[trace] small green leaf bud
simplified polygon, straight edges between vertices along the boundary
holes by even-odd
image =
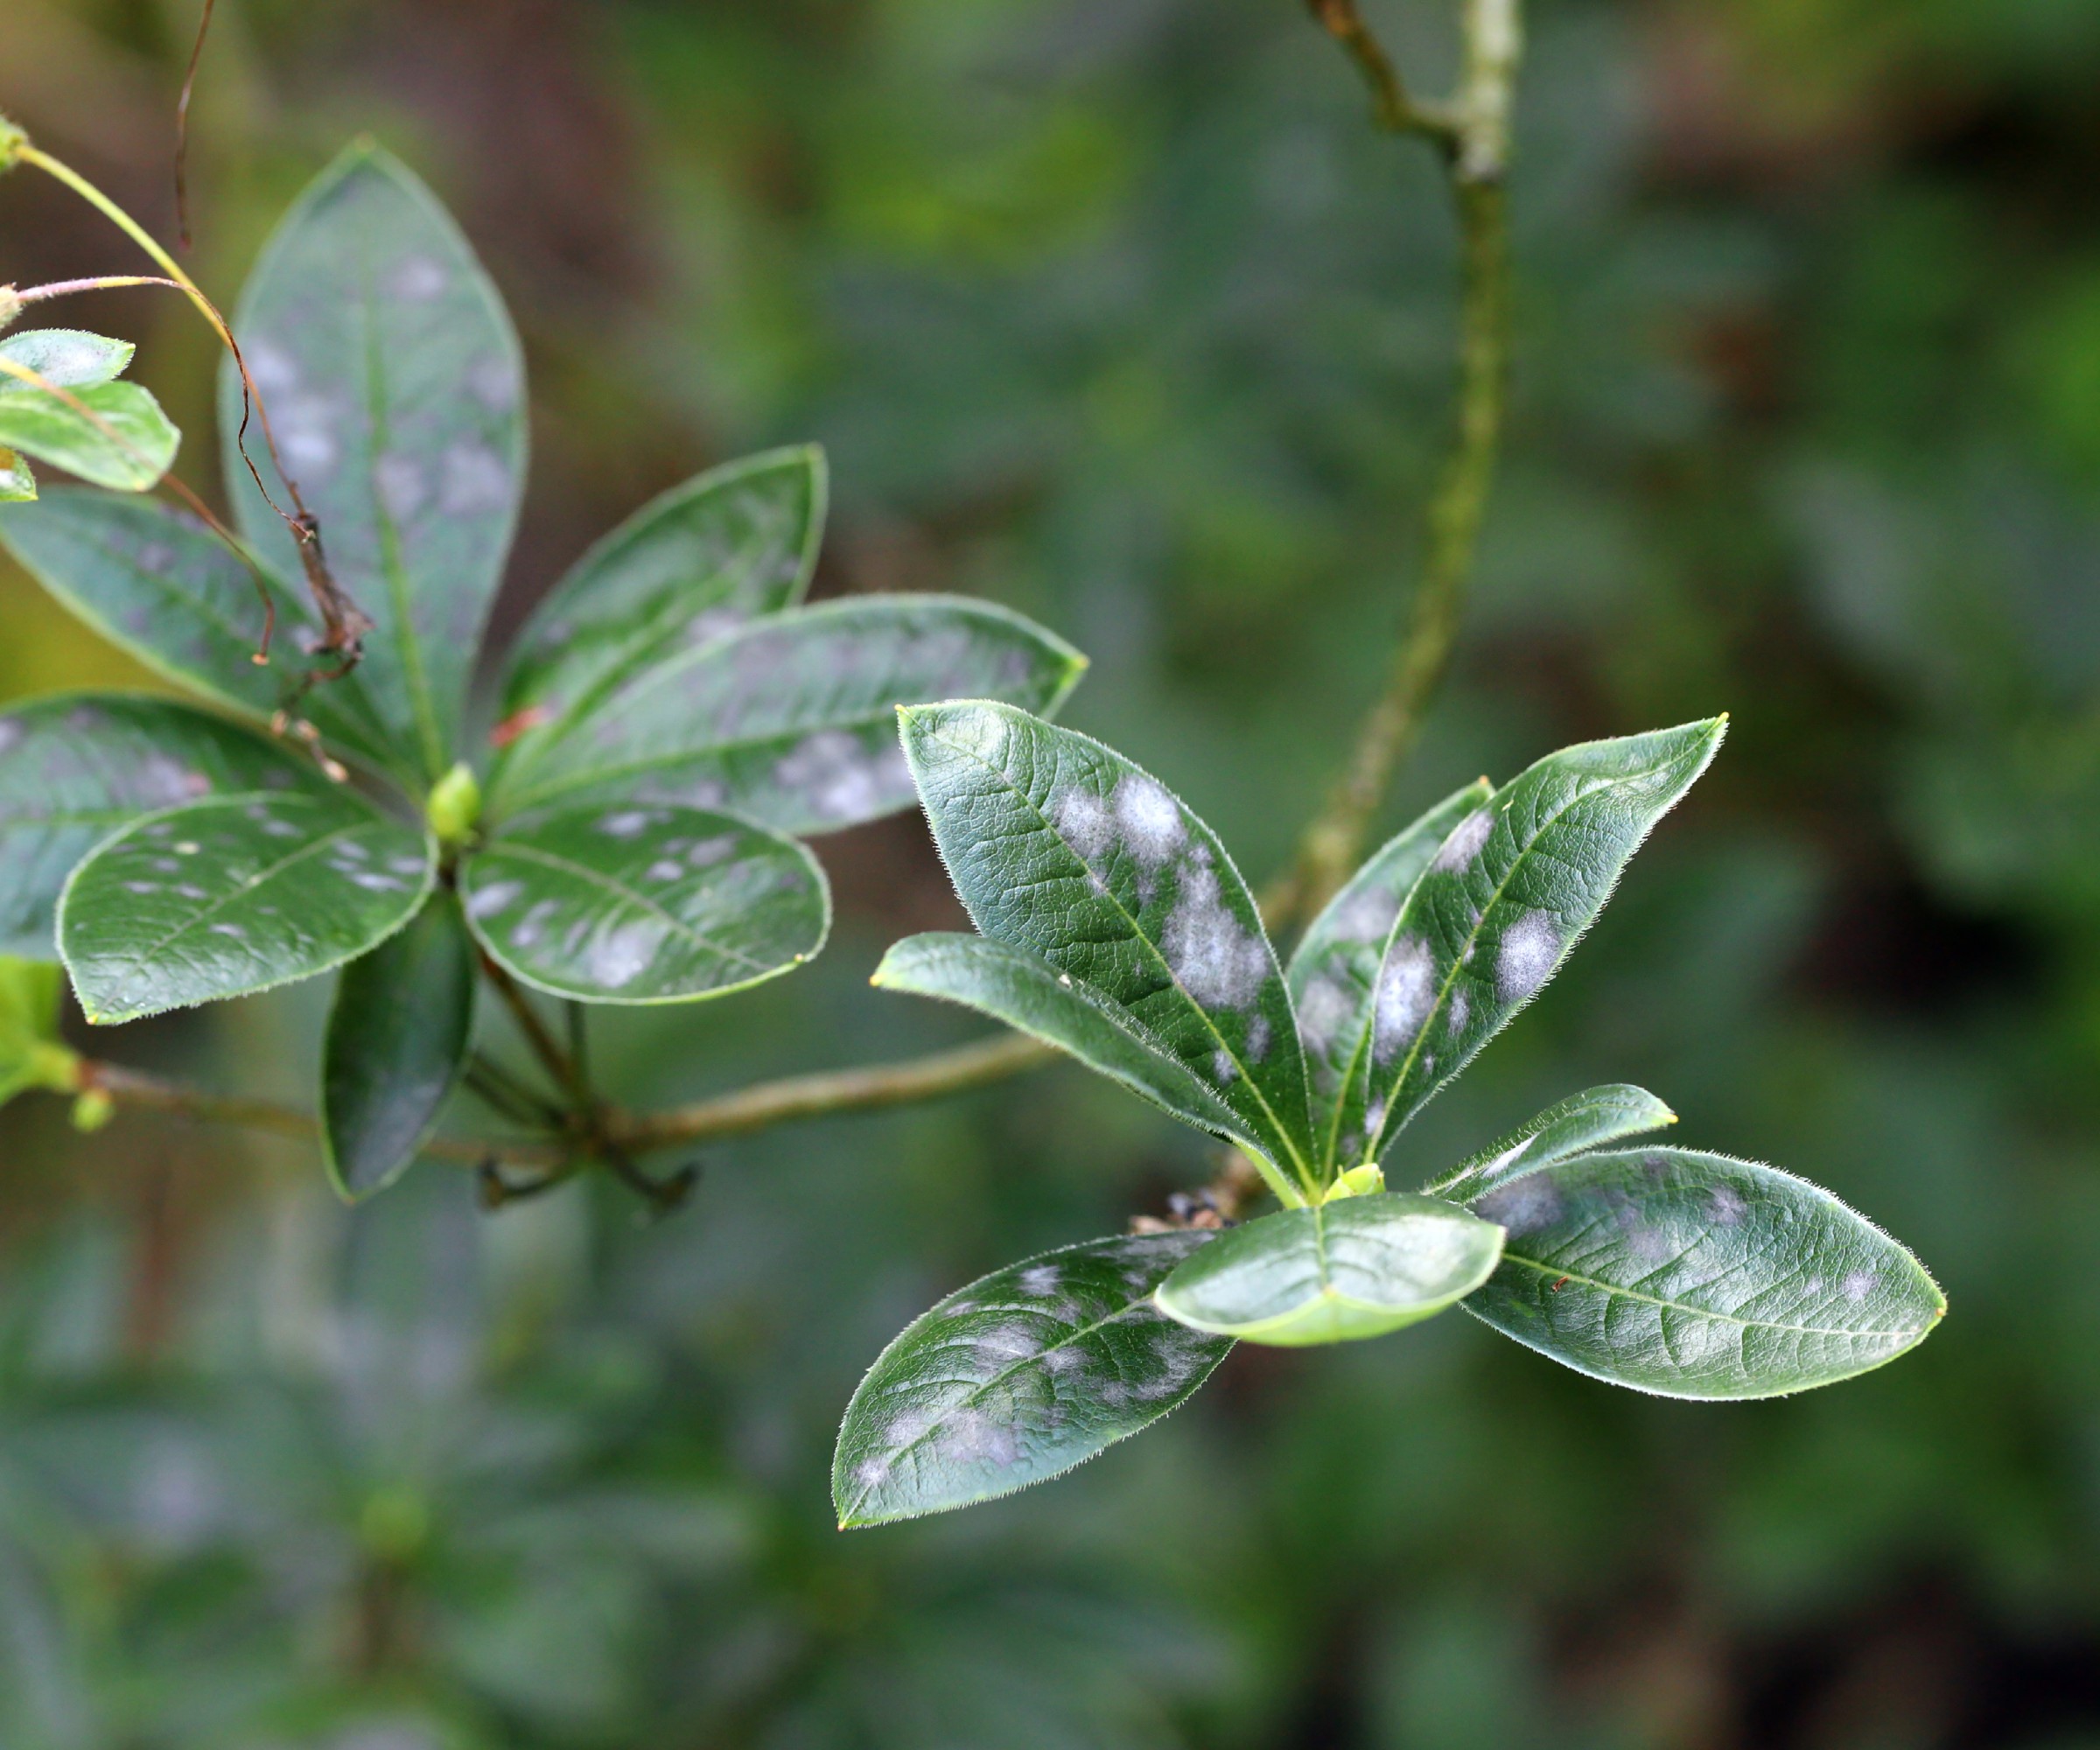
[[[1343,1172],[1326,1192],[1326,1201],[1384,1191],[1385,1184],[1382,1170],[1376,1163],[1367,1163]]]
[[[0,115],[0,174],[14,167],[23,147],[28,144],[27,132],[4,115]]]
[[[74,1128],[83,1133],[91,1133],[103,1128],[115,1115],[116,1102],[109,1094],[101,1088],[90,1088],[78,1096],[74,1103],[71,1118]]]
[[[441,844],[450,850],[466,844],[478,821],[483,796],[476,776],[466,763],[456,763],[433,788],[427,801],[426,814],[430,828]]]

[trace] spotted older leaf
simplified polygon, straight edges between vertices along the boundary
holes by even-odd
[[[635,795],[733,811],[788,832],[822,832],[876,817],[909,804],[912,783],[897,744],[896,706],[965,694],[1009,699],[1047,711],[1061,702],[1085,668],[1085,659],[1061,640],[1020,616],[985,603],[946,597],[898,595],[844,599],[771,617],[612,681],[559,729],[528,737],[498,780],[494,805],[506,808],[615,779]]]
[[[58,915],[59,947],[88,1019],[109,1024],[260,990],[326,971],[373,948],[418,911],[435,880],[435,848],[424,833],[382,815],[354,794],[332,788],[325,792],[221,796],[148,816],[105,842],[75,872],[61,896]]]
[[[62,488],[50,493],[34,508],[0,515],[0,542],[66,608],[156,672],[254,719],[267,719],[291,694],[311,663],[298,639],[305,607],[273,579],[267,582],[279,609],[280,626],[266,667],[252,661],[265,623],[256,576],[189,513],[150,499]],[[394,755],[355,673],[306,690],[298,710],[321,729],[331,748],[384,766]]]
[[[966,700],[902,711],[903,745],[956,893],[984,935],[1038,955],[1129,1012],[1138,1027],[1222,1099],[1284,1177],[1310,1180],[1305,1071],[1289,995],[1251,896],[1216,836],[1160,782],[1102,744],[1001,704]]]
[[[127,492],[143,492],[156,485],[173,462],[180,436],[149,391],[136,383],[108,382],[56,391],[10,375],[15,391],[0,396],[0,443],[22,454],[50,463],[94,484]]]
[[[828,486],[822,451],[811,444],[766,452],[709,471],[656,498],[590,550],[534,612],[517,640],[504,694],[506,721],[552,727],[585,703],[609,676],[671,659],[746,622],[799,601],[814,567],[824,519]]]
[[[453,894],[439,888],[407,926],[344,969],[331,1011],[324,1047],[320,1110],[324,1165],[345,1200],[356,1201],[389,1185],[411,1162],[436,1124],[465,1068],[471,1037],[477,969],[473,948]]]
[[[1483,778],[1458,791],[1405,828],[1371,857],[1312,922],[1288,964],[1287,976],[1306,1060],[1316,1165],[1323,1180],[1336,1172],[1337,1131],[1344,1091],[1358,1074],[1358,1059],[1369,1048],[1381,962],[1395,920],[1418,880],[1454,828],[1488,802],[1494,789]]]
[[[64,329],[35,329],[14,332],[0,340],[0,357],[32,371],[55,387],[74,389],[108,382],[122,375],[136,354],[131,343],[81,331]],[[0,374],[0,396],[34,392],[33,387],[18,378]]]
[[[1441,1312],[1486,1282],[1495,1267],[1503,1238],[1498,1227],[1446,1201],[1420,1194],[1376,1193],[1272,1214],[1232,1229],[1179,1267],[1162,1283],[1156,1298],[1167,1315],[1193,1327],[1260,1343],[1296,1348],[1383,1335]]]
[[[0,714],[0,952],[50,961],[57,956],[53,917],[61,890],[75,866],[102,841],[144,815],[214,795],[258,792],[308,793],[330,788],[316,768],[248,729],[172,700],[134,694],[52,696]]]
[[[652,1004],[713,997],[777,976],[815,956],[829,933],[830,898],[822,870],[803,845],[748,822],[701,809],[609,798],[590,805],[551,806],[513,819],[467,865],[461,883],[471,927],[491,955],[522,980],[552,992],[595,1003]]]
[[[870,982],[876,985],[962,1004],[1057,1046],[1185,1122],[1245,1147],[1261,1158],[1247,1126],[1208,1082],[1194,1074],[1121,1006],[1035,954],[980,936],[943,933],[913,936],[891,947]]]
[[[448,767],[484,623],[509,546],[526,466],[522,367],[514,333],[495,291],[457,228],[427,189],[392,157],[363,144],[348,150],[304,192],[266,247],[245,289],[235,323],[256,383],[267,397],[284,458],[319,522],[333,578],[377,624],[359,674],[382,721],[430,778]],[[220,374],[220,410],[228,484],[243,532],[283,577],[303,576],[298,553],[282,522],[258,494],[233,445],[242,416],[240,381],[229,360]],[[266,455],[256,457],[279,501],[286,497]]]
[[[1342,1166],[1381,1157],[1402,1125],[1543,987],[1605,904],[1621,871],[1652,827],[1698,777],[1720,744],[1725,718],[1647,734],[1565,747],[1535,764],[1455,828],[1417,883],[1385,937],[1375,1000],[1352,1075],[1330,1121],[1335,1160]]]
[[[1586,1089],[1541,1111],[1527,1123],[1423,1187],[1425,1191],[1459,1201],[1477,1198],[1514,1178],[1578,1154],[1596,1151],[1613,1142],[1651,1132],[1677,1123],[1676,1114],[1650,1093],[1629,1084],[1611,1084]]]
[[[944,1299],[906,1328],[883,1352],[853,1396],[842,1424],[833,1466],[833,1498],[842,1529],[911,1518],[998,1497],[1063,1473],[1175,1409],[1198,1389],[1232,1347],[1229,1340],[1196,1332],[1163,1316],[1150,1299],[1157,1284],[1211,1236],[1186,1232],[1100,1240],[1063,1249],[992,1273]]]
[[[1490,1282],[1465,1303],[1468,1311],[1538,1352],[1600,1379],[1663,1396],[1701,1398],[1764,1397],[1833,1382],[1883,1364],[1924,1340],[1945,1312],[1945,1298],[1911,1253],[1826,1191],[1772,1168],[1692,1151],[1654,1148],[1580,1156],[1521,1176],[1474,1202],[1474,1211],[1507,1229],[1504,1258]]]

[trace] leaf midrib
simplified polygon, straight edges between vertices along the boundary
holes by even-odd
[[[1752,1318],[1703,1308],[1614,1284],[1576,1270],[1540,1262],[1505,1248],[1502,1259],[1560,1279],[1664,1310],[1748,1329],[1768,1330],[1794,1334],[1852,1338],[1914,1337],[1931,1330],[1931,1324],[1908,1328],[1875,1329],[1810,1326]]]
[[[1309,1172],[1303,1153],[1275,1111],[1259,1082],[1250,1073],[1246,1064],[1226,1040],[1206,1009],[1186,989],[1160,950],[1103,882],[1095,890],[1127,924],[1133,937],[1139,942],[1177,992],[1200,1018],[1235,1066],[1236,1073],[1259,1102],[1264,1114],[1288,1149],[1301,1181]],[[977,764],[1021,801],[1061,848],[1091,877],[1092,870],[1025,790],[973,750],[965,748],[930,727],[925,732]],[[1262,940],[1268,944],[1264,929]],[[1302,1045],[1299,1048],[1302,1069]]]

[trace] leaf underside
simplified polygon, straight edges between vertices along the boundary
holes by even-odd
[[[424,836],[340,792],[220,796],[142,819],[101,846],[73,873],[59,904],[60,948],[88,1020],[108,1024],[253,992],[328,970],[369,950],[404,924],[421,906],[434,879],[433,850]]]
[[[319,772],[248,729],[175,701],[137,694],[52,696],[0,714],[0,953],[55,959],[54,912],[69,874],[100,842],[145,815],[212,796],[248,793],[321,794],[329,788]]]
[[[430,1134],[463,1071],[471,1038],[477,970],[473,948],[453,895],[440,889],[407,926],[344,969],[331,1012],[323,1051],[320,1108],[324,1165],[344,1199],[354,1202],[386,1186],[408,1167]]]
[[[822,872],[803,845],[750,822],[705,810],[632,801],[614,795],[586,806],[554,806],[513,819],[466,866],[461,886],[471,928],[491,955],[521,979],[551,992],[593,1002],[640,1004],[679,1001],[723,994],[787,971],[817,953],[830,928],[830,900]]]
[[[1283,1210],[1228,1230],[1166,1278],[1156,1298],[1166,1314],[1195,1328],[1272,1346],[1301,1347],[1370,1338],[1396,1331],[1446,1310],[1488,1280],[1501,1252],[1502,1234],[1496,1226],[1440,1200],[1417,1194],[1382,1193],[1345,1198],[1307,1208]]]
[[[842,1528],[875,1524],[967,1506],[1060,1474],[1169,1412],[1195,1392],[1231,1348],[1231,1340],[1194,1331],[1164,1316],[1150,1298],[1158,1283],[1212,1237],[1198,1231],[1089,1241],[1012,1265],[970,1284],[913,1322],[884,1351],[854,1394],[842,1424],[833,1469],[833,1497]]]
[[[1528,1347],[1598,1378],[1662,1396],[1698,1398],[1760,1398],[1831,1383],[1883,1364],[1924,1340],[1945,1311],[1945,1299],[1911,1253],[1829,1193],[1774,1169],[1690,1150],[1653,1148],[1586,1155],[1519,1176],[1471,1206],[1507,1231],[1503,1259],[1489,1283],[1465,1303],[1466,1309]]]
[[[1293,1176],[1305,1177],[1306,1079],[1289,995],[1250,894],[1214,834],[1156,780],[1097,742],[1000,704],[960,701],[905,711],[902,735],[915,780],[958,896],[984,935],[1035,954],[1129,1012],[1143,1036],[1154,1040],[1232,1110],[1263,1154]]]

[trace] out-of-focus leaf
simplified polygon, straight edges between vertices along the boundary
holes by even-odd
[[[88,1019],[107,1025],[267,989],[327,970],[367,952],[401,928],[421,907],[435,878],[434,848],[425,834],[381,815],[353,794],[336,791],[221,796],[150,816],[103,844],[72,876],[59,903],[60,948]]]
[[[318,521],[332,578],[376,624],[358,675],[391,735],[432,780],[449,766],[482,628],[508,554],[525,472],[524,384],[518,341],[496,292],[458,228],[430,192],[396,158],[366,144],[345,151],[301,196],[267,244],[243,292],[235,322],[256,382],[268,399],[280,451]],[[284,578],[303,576],[298,553],[282,521],[258,494],[234,446],[242,416],[241,382],[229,360],[220,371],[220,410],[228,486],[244,534]],[[266,454],[256,459],[280,503],[287,499]]]
[[[1046,711],[1060,704],[1082,673],[1086,660],[1060,640],[1020,616],[987,604],[948,597],[898,595],[844,599],[765,619],[667,661],[615,676],[552,734],[527,736],[497,780],[493,806],[507,808],[613,780],[641,797],[730,810],[788,832],[820,833],[874,818],[910,803],[912,785],[897,741],[897,706],[966,695],[1007,699]]]
[[[1256,1147],[1243,1122],[1211,1087],[1144,1031],[1127,1011],[1035,954],[980,936],[940,932],[915,936],[892,945],[871,980],[874,985],[958,1003],[1047,1041],[1192,1125],[1251,1149]]]
[[[1379,1158],[1401,1127],[1544,987],[1607,900],[1623,867],[1656,822],[1698,777],[1720,744],[1725,718],[1647,734],[1565,747],[1538,761],[1461,822],[1442,845],[1385,934],[1374,1004],[1361,1025],[1366,1035],[1333,1119],[1337,1164]]]
[[[475,954],[454,895],[441,888],[407,926],[343,969],[331,1013],[324,1048],[320,1109],[323,1160],[340,1194],[352,1202],[382,1188],[406,1169],[435,1125],[464,1068],[471,1037],[476,978]]]
[[[1659,1395],[1700,1399],[1770,1396],[1833,1382],[1884,1364],[1924,1340],[1945,1312],[1945,1298],[1910,1252],[1829,1193],[1773,1168],[1686,1150],[1653,1148],[1581,1156],[1519,1176],[1473,1203],[1474,1210],[1507,1230],[1504,1257],[1490,1282],[1464,1304],[1488,1324],[1544,1354],[1597,1378]]]
[[[904,711],[903,744],[957,895],[985,936],[1032,952],[1129,1012],[1138,1028],[1216,1093],[1285,1176],[1308,1180],[1306,1078],[1290,998],[1251,896],[1215,835],[1160,782],[1102,744],[1001,704],[960,701]]]
[[[1158,1288],[1158,1303],[1172,1318],[1196,1328],[1260,1343],[1299,1347],[1368,1338],[1396,1331],[1445,1310],[1488,1280],[1502,1250],[1500,1228],[1442,1200],[1413,1194],[1374,1193],[1273,1214],[1230,1229],[1174,1270]]]
[[[0,396],[0,445],[60,467],[90,483],[127,492],[142,492],[156,485],[173,462],[180,435],[148,390],[132,382],[105,382],[56,392],[10,377],[18,392]]]
[[[29,502],[36,500],[38,494],[34,475],[26,462],[14,451],[0,446],[0,504]]]
[[[1359,1059],[1369,1050],[1382,956],[1395,920],[1416,884],[1453,830],[1490,800],[1493,786],[1484,778],[1454,793],[1402,830],[1370,858],[1312,922],[1289,962],[1286,974],[1306,1059],[1315,1164],[1323,1180],[1334,1173],[1343,1091],[1360,1073]]]
[[[77,1056],[59,1038],[59,1016],[64,981],[57,965],[0,955],[0,1104],[35,1087],[66,1092],[73,1087]]]
[[[1628,1084],[1611,1084],[1586,1089],[1544,1110],[1526,1123],[1424,1187],[1426,1191],[1460,1201],[1478,1198],[1509,1180],[1574,1155],[1598,1150],[1609,1143],[1650,1132],[1676,1123],[1676,1114],[1650,1093]]]
[[[490,954],[521,979],[551,992],[593,1002],[634,1004],[673,1002],[719,995],[776,976],[809,959],[821,948],[830,925],[829,886],[816,859],[797,842],[742,820],[700,809],[636,802],[616,795],[589,806],[554,806],[514,818],[467,865],[461,884],[472,928]]]
[[[273,715],[299,684],[311,660],[298,648],[298,632],[306,619],[303,605],[274,579],[265,579],[278,608],[279,624],[267,667],[253,662],[265,621],[256,575],[194,516],[154,500],[62,488],[46,494],[35,508],[0,516],[0,541],[46,589],[81,620],[167,678],[260,722]],[[298,708],[320,729],[332,747],[382,765],[396,757],[354,673],[308,688]]]
[[[848,1404],[833,1465],[833,1500],[842,1528],[876,1524],[970,1505],[1060,1474],[1173,1410],[1196,1390],[1232,1347],[1229,1340],[1194,1331],[1162,1315],[1150,1298],[1161,1280],[1213,1236],[1197,1231],[1098,1240],[1060,1250],[990,1274],[944,1299],[906,1327],[881,1354]]]
[[[822,451],[810,445],[764,452],[710,471],[657,497],[591,549],[536,608],[518,637],[504,694],[504,716],[553,728],[612,672],[668,660],[753,618],[794,604],[807,587],[822,536],[828,494]]]
[[[49,960],[57,955],[52,919],[60,892],[72,871],[98,844],[139,816],[216,794],[320,792],[329,788],[318,770],[251,731],[176,701],[136,695],[57,695],[0,714],[0,952]]]

